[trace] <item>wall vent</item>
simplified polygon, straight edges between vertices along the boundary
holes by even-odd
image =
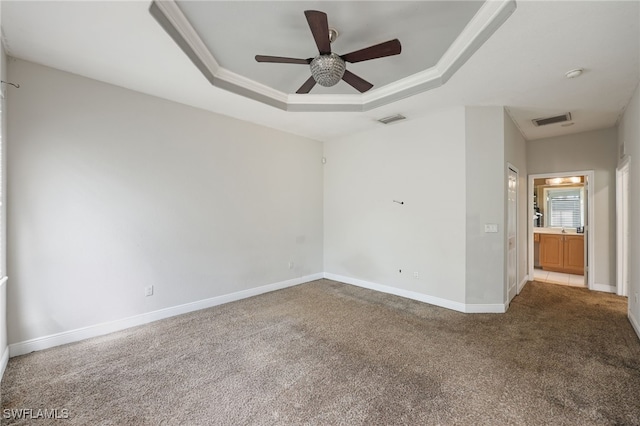
[[[535,126],[541,126],[570,121],[571,119],[571,114],[572,113],[568,112],[566,114],[550,117],[534,119],[532,121]]]
[[[406,119],[406,117],[400,114],[395,114],[397,115],[390,116],[376,120],[381,123],[386,124],[391,124],[391,123]]]

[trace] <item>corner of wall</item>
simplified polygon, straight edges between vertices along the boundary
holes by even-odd
[[[20,78],[21,89],[8,89],[7,161],[12,166],[7,169],[9,234],[8,238],[11,285],[7,294],[7,340],[10,345],[57,335],[220,296],[322,272],[322,145],[317,141],[166,100],[16,58],[7,62],[9,79]],[[30,226],[51,230],[32,239],[29,232],[20,232]],[[154,285],[153,297],[145,297],[144,287]],[[29,211],[30,225],[23,227],[24,211]],[[47,316],[34,307],[47,305]],[[24,173],[36,166],[38,173]],[[69,309],[69,300],[74,300],[74,309]],[[51,192],[53,186],[65,190]]]
[[[466,180],[465,190],[466,212],[466,243],[465,265],[466,272],[465,301],[467,305],[505,304],[506,300],[506,277],[505,226],[506,222],[505,179],[505,166],[504,109],[500,107],[465,107],[465,162]],[[485,225],[496,225],[497,232],[485,231]]]
[[[505,158],[507,162],[517,168],[518,174],[517,190],[518,196],[516,207],[517,271],[516,281],[517,287],[515,294],[519,294],[526,283],[528,279],[528,207],[528,178],[527,163],[526,140],[517,124],[510,114],[508,109],[504,107],[504,128],[505,150]],[[505,278],[506,286],[509,287],[508,278]],[[506,297],[514,297],[513,292]],[[508,211],[505,214],[508,219]],[[507,292],[512,291],[507,288]]]
[[[624,154],[629,162],[629,217],[634,218],[640,216],[640,178],[640,83],[635,89],[620,121],[617,129],[618,147],[624,146],[624,151],[620,150],[617,154]],[[630,261],[629,266],[628,309],[628,318],[638,337],[640,338],[640,264]],[[629,259],[637,259],[640,254],[640,227],[637,222],[632,220],[629,226]],[[620,165],[620,155],[618,160]]]

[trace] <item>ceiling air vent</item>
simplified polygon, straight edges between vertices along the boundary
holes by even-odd
[[[567,112],[566,114],[550,117],[534,119],[532,121],[535,126],[541,126],[558,123],[569,121],[571,120],[571,113]]]
[[[400,114],[396,114],[396,115],[386,117],[378,120],[380,123],[387,124],[391,124],[391,123],[406,119],[406,117]]]

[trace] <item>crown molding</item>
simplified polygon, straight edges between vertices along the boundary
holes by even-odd
[[[151,14],[210,82],[214,86],[286,111],[296,111],[311,112],[318,111],[341,112],[366,111],[442,86],[491,36],[508,18],[517,8],[515,0],[487,0],[434,67],[425,70],[362,94],[319,95],[309,94],[289,94],[285,93],[221,67],[178,6],[175,0],[153,0],[149,9]]]

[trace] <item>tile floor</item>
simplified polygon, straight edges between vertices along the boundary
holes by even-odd
[[[534,278],[536,281],[560,284],[578,287],[586,287],[584,281],[584,275],[578,275],[561,273],[557,272],[545,271],[541,269],[534,269]]]

